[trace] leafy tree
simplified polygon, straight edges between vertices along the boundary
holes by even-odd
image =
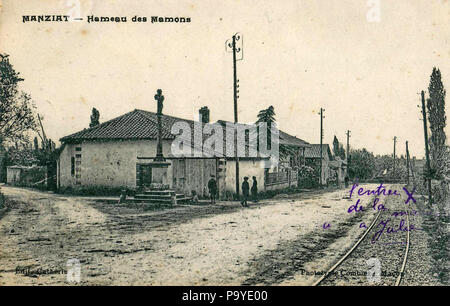
[[[31,166],[40,163],[36,157],[36,151],[34,151],[33,144],[27,139],[25,139],[20,142],[16,142],[14,146],[10,146],[7,151],[7,159],[6,163],[8,166],[13,165],[27,166]]]
[[[34,150],[37,151],[39,150],[38,138],[36,137],[35,136],[33,141],[34,145]]]
[[[365,180],[370,179],[374,176],[374,167],[375,159],[374,154],[370,152],[364,148],[359,150],[354,150],[350,152],[349,159],[351,160],[349,164],[349,176],[353,179],[357,178],[361,180]]]
[[[100,115],[99,111],[95,108],[93,108],[92,111],[92,113],[90,117],[91,121],[89,127],[91,128],[96,126],[100,124],[99,120],[100,116]]]
[[[7,142],[26,141],[26,132],[30,130],[36,130],[37,126],[36,118],[34,113],[35,109],[30,96],[24,92],[18,90],[18,85],[22,80],[9,61],[8,55],[0,54],[0,139]]]
[[[394,160],[393,155],[385,155],[379,156],[379,155],[375,157],[374,174],[380,178],[393,179],[406,179],[407,173],[406,162],[406,158],[402,155],[396,159],[395,166],[395,171],[394,168]]]
[[[431,132],[430,143],[431,161],[433,170],[437,170],[440,159],[444,153],[446,136],[444,130],[446,125],[445,102],[446,91],[444,88],[441,78],[441,71],[434,66],[430,79],[430,83],[428,89],[429,93],[429,97],[427,100],[427,104],[428,118]],[[441,173],[437,173],[439,176]]]
[[[301,188],[315,188],[319,186],[319,180],[317,171],[313,168],[309,166],[303,165],[301,165],[298,169],[298,187]]]
[[[346,159],[346,152],[343,145],[341,143],[340,145],[339,151],[339,155],[343,161],[344,160]]]

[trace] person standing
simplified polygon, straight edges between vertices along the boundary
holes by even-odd
[[[257,203],[258,201],[258,192],[257,181],[255,176],[253,176],[252,179],[253,180],[251,190],[252,197],[254,202]]]
[[[211,177],[209,181],[208,182],[208,187],[210,195],[211,200],[211,204],[215,204],[216,197],[217,191],[217,185],[214,174],[213,176],[212,174]]]
[[[248,177],[244,177],[244,182],[242,184],[242,190],[243,198],[241,204],[244,207],[248,207],[248,203],[247,202],[249,195],[249,191],[250,189],[248,181]]]

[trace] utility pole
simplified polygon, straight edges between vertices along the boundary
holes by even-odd
[[[407,177],[407,185],[409,186],[410,181],[409,174],[410,160],[409,156],[408,141],[406,141],[406,161]]]
[[[320,186],[322,187],[323,182],[322,181],[322,177],[323,151],[323,117],[324,119],[323,112],[325,111],[322,107],[320,110],[320,169],[319,178]]]
[[[393,139],[394,140],[394,144],[393,157],[394,158],[393,163],[393,175],[395,178],[395,174],[396,158],[396,144],[397,138],[395,135]]]
[[[349,140],[351,131],[349,130],[348,129],[346,133],[347,137],[347,146],[346,157],[347,169],[346,174],[348,178],[349,176],[349,153],[350,155],[349,146]]]
[[[234,130],[234,136],[235,170],[236,190],[236,194],[238,201],[240,196],[239,186],[240,182],[239,177],[239,157],[237,151],[237,131],[238,115],[237,104],[239,89],[239,81],[237,78],[237,61],[243,59],[243,52],[242,45],[243,47],[242,38],[242,34],[237,33],[232,36],[231,42],[227,39],[226,46],[226,52],[233,52],[233,86],[234,108],[234,121],[235,125]]]
[[[424,127],[425,148],[426,161],[427,173],[426,177],[428,185],[428,190],[429,204],[431,207],[432,201],[431,178],[430,175],[431,174],[428,144],[428,139],[427,122],[425,104],[425,99],[424,95],[425,95],[424,91],[422,89],[421,93],[422,111]]]

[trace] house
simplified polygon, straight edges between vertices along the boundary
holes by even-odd
[[[320,171],[320,162],[321,158],[320,153],[320,144],[311,144],[310,147],[305,148],[305,164],[317,170],[318,175]],[[322,166],[321,179],[322,185],[326,185],[331,175],[330,161],[332,160],[332,155],[331,150],[328,144],[322,144]]]
[[[57,163],[57,188],[66,187],[92,186],[125,187],[133,189],[150,187],[153,182],[151,172],[156,170],[150,166],[156,154],[158,128],[157,113],[137,109],[91,128],[61,138],[62,145]],[[167,162],[167,171],[162,180],[168,183],[169,188],[189,195],[194,191],[200,196],[208,195],[207,182],[213,174],[216,178],[220,196],[227,197],[233,194],[236,185],[234,139],[227,138],[230,134],[234,135],[234,125],[230,128],[226,121],[219,121],[213,124],[209,124],[209,109],[201,108],[201,121],[188,120],[163,114],[161,118],[162,134],[162,150]],[[288,182],[280,174],[280,179],[266,185],[267,173],[276,173],[278,169],[270,166],[270,156],[259,151],[254,155],[250,154],[250,147],[246,141],[245,154],[239,156],[239,176],[241,181],[245,176],[257,178],[261,190],[282,188],[296,183],[296,175],[286,175]],[[216,131],[210,135],[223,137],[213,139],[201,136],[206,129]],[[223,131],[215,132],[223,127]],[[201,138],[200,142],[195,140]]]
[[[282,131],[279,131],[279,142],[281,146],[285,146],[294,149],[289,151],[290,154],[286,156],[280,156],[281,162],[282,163],[285,161],[289,167],[297,167],[304,164],[305,160],[305,150],[311,147],[311,145],[305,141],[294,136],[288,134]]]
[[[336,182],[339,187],[344,183],[345,183],[345,178],[347,174],[347,164],[345,160],[343,160],[338,156],[336,156],[335,159],[329,162],[331,170],[333,175],[336,179]]]

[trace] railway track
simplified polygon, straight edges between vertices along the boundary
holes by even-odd
[[[374,232],[380,219],[386,215],[392,216],[392,209],[388,208],[384,211],[380,210],[370,225],[355,244],[325,273],[312,285],[315,286],[323,285],[327,283],[334,283],[336,280],[336,271],[344,265],[350,266],[354,266],[354,264],[350,263],[353,259],[353,263],[358,258],[370,256],[370,258],[383,258],[384,263],[389,262],[391,270],[395,264],[398,268],[394,268],[399,273],[390,273],[393,274],[397,274],[395,281],[388,283],[384,280],[384,284],[398,286],[400,285],[405,271],[407,261],[410,247],[410,231],[406,231],[405,233],[399,233],[405,235],[405,240],[400,247],[397,243],[386,243],[386,245],[392,245],[396,248],[395,252],[390,252],[387,248],[383,249],[382,247],[372,248],[375,244],[371,241],[371,237]],[[402,259],[398,264],[393,262],[397,256],[392,256],[395,258],[389,258],[393,253],[398,254],[400,250],[402,252],[402,256],[397,257]],[[406,224],[406,228],[410,228],[409,212],[406,210],[405,218]],[[358,283],[361,283],[361,275],[359,275]],[[385,233],[385,237],[392,238],[386,236],[389,235]],[[377,250],[378,254],[372,251]],[[360,251],[359,254],[354,254]],[[393,201],[390,198],[389,201]],[[403,208],[401,211],[405,211]],[[401,246],[402,250],[399,249]]]

